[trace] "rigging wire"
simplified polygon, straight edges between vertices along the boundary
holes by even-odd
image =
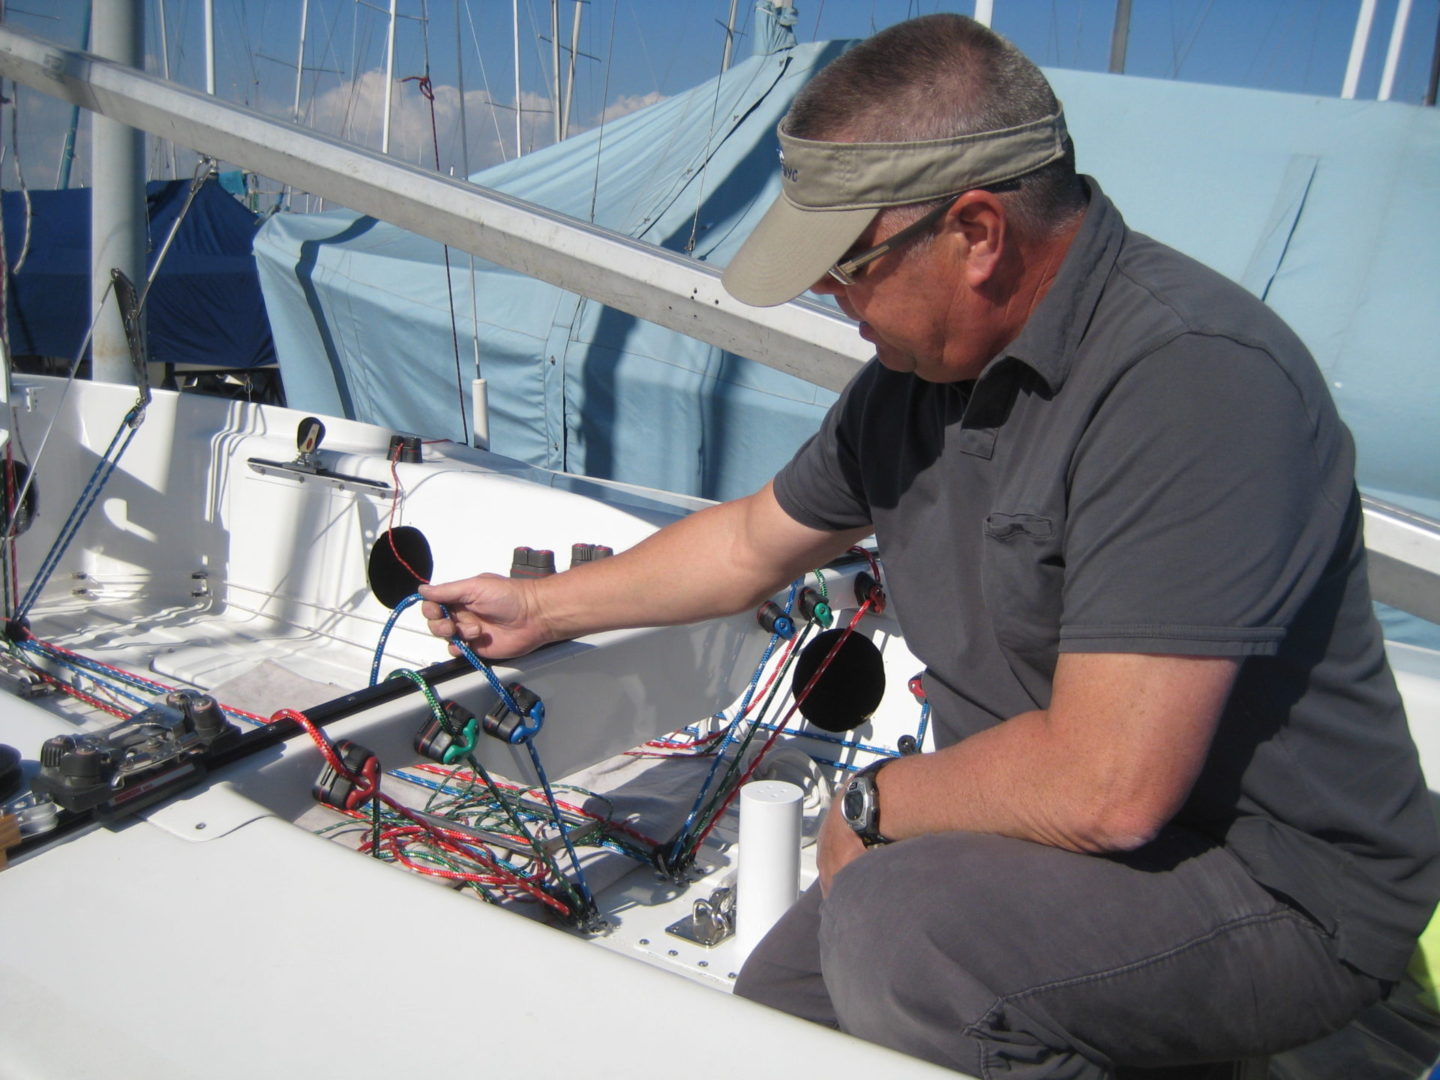
[[[796,634],[761,688],[760,683],[770,661],[769,649],[753,675],[738,719],[748,715],[757,691],[764,698],[745,736],[746,744],[762,726],[770,735],[745,767],[745,744],[728,764],[727,775],[696,822],[677,859],[672,841],[667,859],[654,839],[614,818],[614,805],[607,799],[571,785],[551,784],[531,738],[523,739],[540,783],[527,787],[495,780],[467,747],[462,769],[422,763],[388,775],[430,790],[423,812],[414,810],[380,791],[378,771],[369,767],[358,773],[346,766],[330,740],[301,712],[282,708],[268,719],[221,705],[224,712],[261,724],[289,718],[306,730],[336,774],[345,778],[359,796],[341,824],[321,828],[322,835],[365,827],[370,835],[358,845],[361,852],[425,875],[442,877],[474,888],[487,900],[527,899],[543,903],[573,925],[590,932],[604,928],[570,829],[570,821],[579,816],[596,822],[600,831],[583,842],[674,872],[688,866],[844,644],[837,641],[777,724],[763,720],[804,637]],[[30,637],[10,644],[92,677],[103,692],[147,706],[170,686]],[[448,734],[462,741],[437,694],[420,673],[403,669],[388,676],[413,682]],[[40,669],[41,677],[92,707],[126,719],[134,715]],[[539,840],[531,825],[553,826],[566,851],[573,878],[561,871],[553,854]],[[491,849],[485,834],[527,846],[533,858],[528,868]],[[556,791],[574,791],[605,804],[603,815],[561,800]],[[872,611],[879,610],[878,592],[872,589],[848,624],[845,637]],[[469,653],[472,664],[484,673],[509,708],[519,708],[485,663]],[[895,753],[850,739],[828,740],[869,753]],[[923,701],[917,745],[923,745],[929,708]],[[819,763],[844,768],[851,767],[810,754]],[[825,592],[825,577],[817,572],[820,589]],[[373,799],[368,815],[359,807]],[[397,605],[397,613],[419,598]],[[866,553],[877,576],[879,565]]]
[[[456,381],[457,401],[464,443],[469,446],[471,440],[463,382],[449,245],[442,243],[442,249]],[[432,137],[434,167],[437,174],[441,172],[440,154],[435,105],[435,93],[430,74],[428,1],[421,0],[424,75],[405,77],[402,82],[416,82],[418,89],[428,104]]]
[[[8,276],[22,272],[29,253],[32,238],[33,210],[31,198],[24,172],[19,140],[19,86],[12,81],[10,95],[3,95],[3,83],[0,83],[0,103],[10,104],[11,126],[10,130],[11,152],[18,190],[21,195],[24,208],[24,232],[20,250],[13,267],[5,270],[6,297],[0,297],[0,312],[4,312],[8,298]],[[8,317],[0,323],[0,333],[3,337],[5,356],[10,356]],[[0,240],[3,240],[3,222],[0,222]]]
[[[1196,44],[1215,0],[1207,0],[1189,33],[1189,40],[1185,42],[1182,47],[1176,37],[1176,26],[1174,22],[1174,7],[1171,8],[1172,35],[1172,78],[1178,79],[1184,64]]]
[[[843,634],[838,638],[821,663],[802,689],[796,693],[794,701],[784,717],[771,733],[767,740],[738,781],[730,788],[723,802],[711,817],[708,823],[694,840],[689,850],[691,857],[698,850],[745,784],[751,777],[808,694],[814,688],[859,622],[872,609],[873,599],[867,598],[861,605]]]
[[[148,380],[142,357],[136,374],[141,393],[135,404],[125,415],[120,426],[45,558],[34,582],[13,615],[21,619],[33,604],[64,553],[144,419],[145,407],[149,399]],[[176,235],[192,207],[199,190],[215,166],[214,159],[201,158],[192,179],[190,192],[165,241],[154,260],[136,304],[135,317],[140,316]],[[114,285],[113,277],[103,292],[71,365],[62,391],[35,457],[35,466],[39,464],[62,412],[61,407],[73,384]],[[13,545],[18,532],[18,522],[13,515],[0,542],[0,553],[14,561]],[[32,467],[14,504],[22,507],[36,475],[36,468]]]
[[[600,166],[603,153],[606,128],[606,111],[604,104],[608,99],[608,91],[614,52],[615,36],[619,4],[618,0],[612,8],[612,16],[601,97],[602,104],[595,156],[595,167],[593,172],[589,222],[595,224],[598,199],[598,189],[600,177]]]
[[[500,152],[502,161],[508,161],[509,157],[506,153],[503,135],[499,124],[497,107],[480,46],[469,0],[456,0],[463,3],[476,56],[479,61],[486,98],[496,135],[496,144]]]

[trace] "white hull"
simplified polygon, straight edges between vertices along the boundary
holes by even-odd
[[[799,1054],[810,1068],[920,1075],[928,1066],[729,997],[734,939],[709,950],[663,932],[723,880],[735,855],[733,821],[721,825],[698,861],[715,872],[681,894],[641,866],[599,895],[613,929],[591,940],[485,904],[312,835],[327,813],[308,794],[323,760],[303,736],[216,773],[201,786],[116,828],[93,827],[17,861],[0,880],[0,1076],[301,1076],[313,1069],[390,1077],[415,1065],[526,1069],[544,1076],[577,1069],[593,1076],[791,1074]],[[32,615],[35,635],[172,686],[231,686],[287,706],[286,692],[343,695],[364,687],[386,611],[366,587],[366,554],[387,524],[390,499],[253,471],[248,459],[289,460],[299,413],[158,392],[141,429]],[[697,627],[621,632],[547,650],[508,669],[546,700],[548,721],[536,743],[552,776],[565,775],[710,714],[739,696],[768,638],[747,615]],[[626,548],[679,508],[654,497],[556,477],[461,447],[426,448],[426,463],[399,466],[404,521],[425,531],[434,545],[437,580],[507,566],[518,544],[566,551],[575,540]],[[22,588],[135,394],[128,388],[85,383],[70,389],[38,472],[42,513],[20,540]],[[415,693],[331,725],[329,734],[365,743],[389,768],[418,760],[410,742],[427,709]],[[68,698],[0,698],[0,740],[21,749],[31,772],[40,742],[83,721]],[[388,432],[333,420],[322,456],[328,468],[389,484]],[[885,648],[895,719],[862,729],[866,742],[892,746],[918,711],[903,683],[917,669],[883,615],[862,625]],[[391,634],[384,670],[442,662],[446,655],[413,608]],[[21,385],[20,442],[33,449],[62,395],[63,383],[40,379]],[[496,773],[523,777],[526,763],[505,744],[482,739],[481,760]],[[721,1023],[734,1037],[673,1045],[668,1036],[697,1023]],[[443,684],[446,697],[481,699],[491,692],[474,673]],[[577,1027],[609,1026],[612,1038],[572,1040]],[[103,727],[114,718],[93,711],[83,723]]]

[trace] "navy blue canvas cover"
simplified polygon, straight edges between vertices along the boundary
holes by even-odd
[[[147,304],[147,338],[152,362],[244,370],[275,363],[274,347],[251,247],[261,220],[212,180],[203,183],[165,259]],[[30,191],[29,247],[19,274],[12,274],[6,298],[11,354],[74,358],[92,318],[90,295],[90,233],[92,189]],[[151,268],[185,203],[191,184],[189,179],[148,183],[147,270]],[[26,211],[23,193],[8,190],[3,197],[6,264],[14,268],[25,245]]]

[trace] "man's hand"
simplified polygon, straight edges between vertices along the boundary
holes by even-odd
[[[458,636],[480,654],[489,658],[509,658],[525,654],[553,640],[539,613],[532,582],[524,579],[512,579],[492,574],[483,574],[475,577],[437,585],[422,585],[419,590],[424,600],[421,609],[432,633],[447,640]],[[450,610],[448,619],[441,610],[442,603]]]
[[[828,895],[835,874],[866,851],[865,845],[844,819],[841,810],[841,793],[843,788],[838,788],[820,832],[818,843],[817,859],[822,895]]]

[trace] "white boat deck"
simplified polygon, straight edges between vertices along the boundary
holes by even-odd
[[[931,1067],[730,997],[741,958],[733,938],[709,948],[666,932],[732,878],[741,853],[732,808],[699,851],[693,882],[680,886],[621,853],[587,848],[585,865],[608,929],[592,936],[553,926],[536,903],[492,906],[459,889],[355,853],[363,827],[322,838],[345,818],[310,797],[323,758],[303,735],[224,767],[193,788],[113,826],[87,826],[17,861],[0,880],[0,1077],[300,1075],[325,1069],[366,1078],[422,1068],[523,1069],[542,1075],[793,1075],[796,1069],[918,1077]],[[370,702],[363,692],[388,612],[366,585],[369,553],[392,522],[393,494],[252,470],[249,460],[290,461],[299,414],[157,393],[146,422],[30,616],[35,637],[162,685],[134,691],[142,698],[165,688],[197,688],[258,717],[350,699],[353,710],[326,730],[374,750],[384,768],[428,780],[412,742],[430,709],[417,691]],[[551,777],[609,798],[562,792],[570,800],[660,840],[685,816],[709,759],[628,757],[625,751],[734,706],[770,639],[748,615],[691,627],[617,632],[553,647],[496,672],[522,681],[546,701],[546,723],[535,743]],[[427,447],[423,463],[389,466],[385,431],[336,422],[321,453],[326,469],[403,490],[394,517],[430,537],[437,581],[507,567],[518,544],[565,553],[574,541],[626,547],[684,508],[655,496],[556,477],[461,448]],[[21,542],[19,580],[24,586],[134,394],[122,387],[78,386],[62,404],[58,382],[31,383],[18,444],[34,451],[52,415],[65,471],[39,468],[41,513]],[[807,829],[813,835],[833,762],[862,763],[918,729],[920,710],[905,684],[918,669],[890,616],[869,614],[856,629],[878,646],[888,681],[883,705],[844,743],[799,738],[774,769],[808,786]],[[0,738],[33,762],[46,737],[114,723],[114,717],[58,694],[0,699]],[[1431,774],[1440,779],[1440,654],[1400,645],[1391,652]],[[449,659],[412,607],[390,634],[380,671],[421,670]],[[533,785],[533,766],[517,748],[483,738],[475,750],[488,771]],[[482,713],[495,696],[482,675],[459,666],[436,690]],[[825,575],[840,626],[856,612],[851,568]],[[428,788],[388,775],[381,788],[413,806],[426,803]],[[699,1024],[722,1024],[720,1036],[692,1037]]]

